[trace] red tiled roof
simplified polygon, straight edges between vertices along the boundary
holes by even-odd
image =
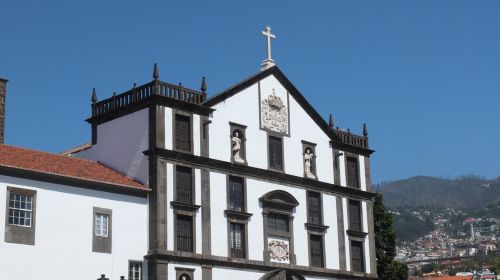
[[[146,186],[97,162],[78,158],[38,151],[6,145],[0,144],[0,167],[12,168],[13,169],[31,171],[39,173],[60,176],[80,180],[108,184],[131,189],[150,191],[150,189]]]

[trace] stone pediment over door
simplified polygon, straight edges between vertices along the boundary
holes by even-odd
[[[267,273],[260,278],[259,280],[305,280],[305,279],[302,275],[292,270],[278,269]]]

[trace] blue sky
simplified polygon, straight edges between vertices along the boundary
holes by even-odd
[[[8,78],[6,143],[56,152],[90,141],[90,127],[84,120],[89,116],[91,89],[96,86],[99,98],[109,97],[114,90],[119,93],[130,88],[133,82],[140,84],[150,81],[153,62],[159,63],[160,80],[176,83],[180,81],[187,87],[198,88],[202,76],[207,76],[209,94],[213,94],[257,72],[265,53],[265,41],[259,34],[265,25],[271,25],[278,38],[273,43],[273,59],[323,117],[333,112],[337,124],[360,134],[363,121],[368,124],[371,146],[376,150],[372,162],[374,182],[424,175],[451,177],[467,174],[476,174],[490,178],[500,176],[500,1],[423,0],[419,1],[288,1],[102,1],[2,1],[0,15],[0,77]]]

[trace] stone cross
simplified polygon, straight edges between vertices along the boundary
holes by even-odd
[[[265,31],[262,31],[261,34],[267,38],[267,58],[262,62],[261,66],[261,70],[264,70],[269,68],[275,65],[274,61],[272,60],[271,51],[271,39],[275,39],[276,37],[277,36],[271,33],[271,28],[270,26],[266,26]]]

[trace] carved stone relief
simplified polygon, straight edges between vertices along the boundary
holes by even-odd
[[[288,109],[285,104],[280,97],[276,95],[274,88],[273,93],[261,102],[261,113],[262,123],[263,127],[275,132],[286,134],[288,133]]]
[[[290,259],[290,254],[289,241],[285,239],[269,238],[268,239],[268,248],[270,255],[270,260],[276,262],[278,262],[289,263]]]

